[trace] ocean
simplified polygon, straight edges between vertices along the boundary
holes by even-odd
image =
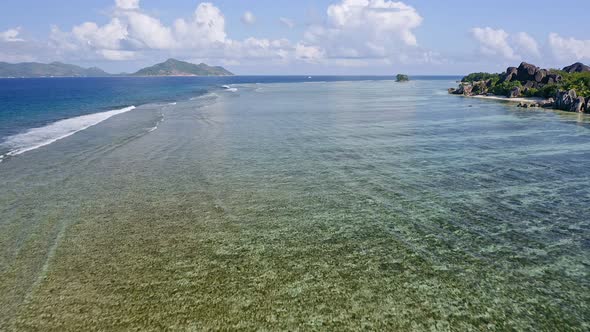
[[[0,80],[0,274],[0,330],[298,330],[510,330],[583,331],[590,328],[590,116],[539,109],[522,109],[508,103],[447,95],[446,88],[455,86],[457,77],[419,77],[407,83],[395,83],[391,77],[252,77],[212,78],[80,78]]]

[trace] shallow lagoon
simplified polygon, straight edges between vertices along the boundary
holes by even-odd
[[[59,141],[0,163],[0,329],[39,330],[150,330],[250,329],[357,330],[586,330],[590,328],[590,254],[590,117],[543,110],[523,110],[505,103],[448,96],[445,89],[454,82],[435,80],[400,84],[389,81],[247,84],[236,84],[237,92],[220,90],[186,101],[144,105]]]

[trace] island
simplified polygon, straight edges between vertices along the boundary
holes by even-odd
[[[222,67],[218,66],[212,66],[202,63],[198,65],[174,59],[168,59],[168,60],[150,67],[144,68],[131,75],[134,76],[232,76],[235,75]]]
[[[463,77],[458,88],[451,88],[447,91],[451,94],[474,97],[498,99],[513,101],[519,101],[519,107],[538,107],[551,108],[571,112],[590,113],[590,67],[581,63],[575,63],[560,70],[556,69],[543,69],[523,61],[518,67],[510,67],[503,73],[487,73],[483,72],[473,73]]]
[[[396,82],[408,82],[410,80],[408,76],[403,74],[399,74],[397,75],[396,76]]]
[[[33,78],[56,77],[106,77],[129,76],[200,76],[233,76],[234,74],[222,67],[218,66],[212,66],[202,63],[198,65],[174,59],[168,59],[168,60],[150,67],[144,68],[132,74],[110,74],[97,67],[85,68],[75,65],[58,62],[47,63],[49,64],[35,62],[17,63],[12,63],[0,62],[0,78]]]
[[[12,63],[0,62],[0,77],[9,78],[23,78],[46,77],[102,77],[111,76],[110,74],[99,68],[94,67],[90,68],[84,68],[79,66],[58,62],[54,62],[47,64],[34,62],[18,63]]]

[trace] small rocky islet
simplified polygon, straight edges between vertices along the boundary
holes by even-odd
[[[404,74],[397,74],[396,77],[396,82],[406,82],[410,81],[410,80],[409,76],[408,76]]]
[[[455,95],[474,96],[497,96],[511,98],[527,97],[532,98],[543,98],[532,104],[529,100],[518,104],[522,107],[538,107],[551,108],[565,111],[583,113],[590,113],[590,67],[581,63],[575,63],[560,70],[556,69],[543,69],[523,61],[518,67],[510,67],[503,73],[496,74],[486,73],[472,73],[463,78],[458,88],[450,88],[448,92]]]

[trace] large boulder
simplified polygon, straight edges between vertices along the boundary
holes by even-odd
[[[535,80],[535,76],[536,74],[540,69],[537,67],[531,64],[525,63],[527,62],[522,62],[518,68],[518,72],[516,76],[516,80],[523,82],[528,81]]]
[[[590,113],[590,98],[588,98],[585,109],[585,113]]]
[[[541,103],[540,106],[544,108],[553,108],[555,105],[555,100],[553,98],[549,98],[549,99]]]
[[[539,88],[539,84],[537,82],[533,81],[528,81],[523,85],[523,89],[529,90],[527,89],[535,88],[535,89]]]
[[[514,67],[508,67],[506,71],[506,74],[511,75],[517,75],[518,71],[518,68]]]
[[[464,85],[462,91],[463,89],[462,94],[468,96],[472,94],[473,86],[471,85]]]
[[[473,88],[474,87],[470,84],[461,84],[458,89],[453,89],[453,93],[449,88],[449,92],[450,92],[457,95],[471,95]]]
[[[556,74],[548,73],[544,78],[542,82],[542,84],[551,84],[555,83],[555,78]]]
[[[563,91],[561,90],[557,92],[555,100],[555,107],[558,109],[566,111],[570,111],[574,108],[574,104],[577,99],[577,95],[574,89],[567,91]]]
[[[570,111],[579,113],[583,113],[585,109],[585,98],[580,96],[581,97],[577,97],[572,103],[572,107],[571,105]]]
[[[535,82],[540,83],[542,83],[545,77],[547,76],[548,72],[548,71],[544,69],[539,69],[535,74]]]
[[[520,97],[521,93],[521,91],[520,87],[515,87],[511,89],[507,97],[511,98],[515,98]]]
[[[488,90],[488,86],[486,81],[485,81],[474,82],[473,87],[471,93],[474,95],[483,95],[487,94]]]
[[[563,68],[563,71],[570,73],[579,72],[590,72],[590,66],[585,65],[579,62],[578,62]]]
[[[519,70],[515,67],[508,67],[506,71],[506,72],[501,75],[499,83],[508,82],[512,81],[517,75],[518,71]]]
[[[558,74],[552,73],[548,73],[543,79],[542,83],[545,84],[553,84],[558,83],[562,81],[562,76]]]

